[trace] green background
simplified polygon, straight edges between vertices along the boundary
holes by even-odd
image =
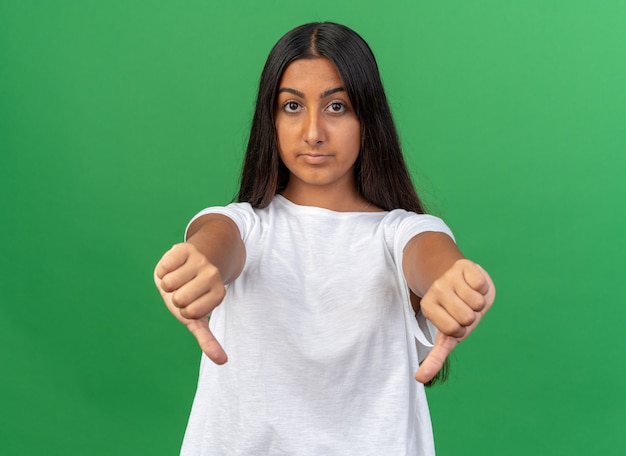
[[[365,37],[376,53],[411,170],[432,211],[446,219],[465,253],[489,269],[498,286],[497,302],[477,332],[455,352],[452,381],[429,392],[439,455],[626,455],[626,365],[624,361],[624,283],[626,167],[626,2],[621,0],[347,1],[122,1],[0,1],[0,287],[0,453],[8,455],[170,455],[178,452],[197,377],[199,351],[193,338],[167,313],[152,283],[152,268],[162,253],[180,239],[187,219],[204,206],[228,203],[234,195],[260,71],[271,46],[284,32],[305,21],[332,20],[351,26]]]

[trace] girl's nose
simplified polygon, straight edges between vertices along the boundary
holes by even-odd
[[[305,117],[303,128],[304,141],[311,147],[317,146],[325,141],[325,133],[324,122],[319,113],[314,112],[312,113],[308,113]]]

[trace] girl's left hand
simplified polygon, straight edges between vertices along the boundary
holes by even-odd
[[[427,383],[439,372],[451,351],[474,330],[495,299],[495,287],[488,273],[480,266],[466,259],[456,260],[451,268],[433,283],[421,300],[420,304],[423,315],[435,325],[439,331],[436,337],[434,346],[429,354],[420,366],[415,376],[416,380],[422,383]]]

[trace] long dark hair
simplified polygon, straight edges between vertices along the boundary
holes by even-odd
[[[327,57],[336,67],[360,123],[361,133],[361,146],[359,156],[355,164],[355,179],[358,191],[371,203],[385,210],[390,210],[399,208],[418,213],[425,213],[424,207],[415,190],[403,157],[397,133],[374,55],[368,45],[356,32],[345,26],[336,23],[325,22],[304,24],[288,32],[278,41],[269,54],[261,76],[254,115],[242,171],[241,183],[237,201],[248,202],[254,207],[262,208],[267,206],[275,195],[285,189],[289,176],[288,171],[280,159],[274,121],[278,87],[281,78],[287,66],[294,60]]]
[[[278,86],[283,73],[289,64],[297,59],[328,58],[336,67],[360,124],[361,146],[354,170],[357,189],[367,201],[385,210],[402,209],[422,214],[426,211],[415,190],[402,153],[396,129],[375,58],[369,46],[356,32],[345,26],[336,23],[325,22],[304,24],[288,32],[275,45],[270,52],[261,75],[255,110],[242,171],[241,182],[237,201],[250,203],[253,207],[262,208],[268,206],[275,195],[285,189],[290,174],[280,158],[275,125],[275,114]],[[428,385],[446,380],[449,367],[447,360],[443,369]]]

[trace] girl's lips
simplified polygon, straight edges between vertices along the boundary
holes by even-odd
[[[303,154],[299,156],[307,163],[312,164],[321,164],[331,159],[332,155],[316,154]]]

